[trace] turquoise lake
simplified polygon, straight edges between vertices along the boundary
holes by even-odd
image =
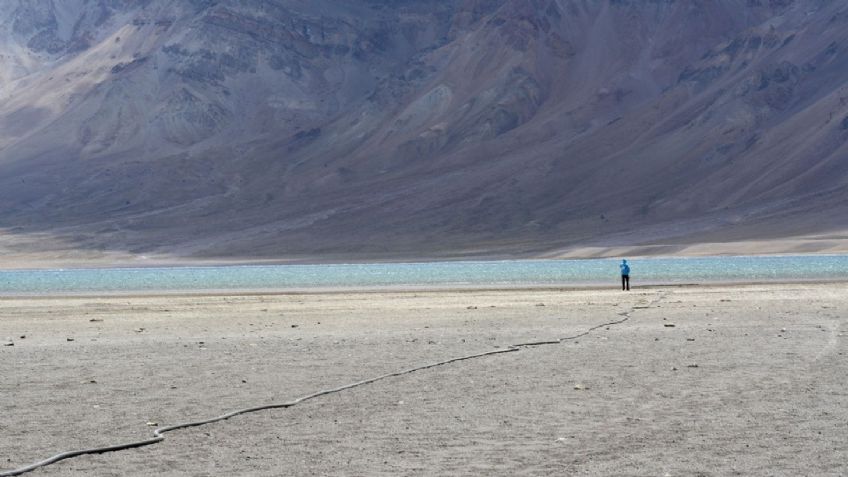
[[[547,285],[552,286],[619,285],[619,260],[599,259],[591,260],[479,261],[457,262],[248,266],[36,270],[0,271],[0,295],[109,292],[248,290],[294,290],[334,288],[411,287],[467,287]],[[848,255],[824,255],[820,256],[767,256],[688,258],[651,258],[630,260],[632,285],[667,284],[848,279]]]

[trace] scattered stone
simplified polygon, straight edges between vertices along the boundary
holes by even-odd
[[[158,423],[156,422],[150,421],[146,423],[147,426],[152,427],[158,426]]]
[[[9,342],[5,342],[3,346],[7,347],[11,347],[15,345],[13,341],[12,343],[11,341]]]
[[[542,307],[547,306],[543,303],[539,303],[535,305],[538,307]]]
[[[677,325],[670,323],[666,323],[665,325],[664,323],[664,327],[671,328],[673,328]]]
[[[678,369],[679,368],[673,367],[672,366],[672,371],[677,371]]]
[[[141,333],[145,331],[145,328],[137,328],[133,330],[137,333]]]
[[[88,321],[90,322],[101,322],[104,320],[102,319],[97,318],[93,318]]]
[[[589,388],[589,387],[582,384],[575,384],[574,386],[574,390],[588,390]]]
[[[475,310],[479,308],[476,306],[468,306],[467,309],[470,310]]]
[[[247,383],[247,381],[243,379],[240,381],[243,383]]]
[[[692,363],[694,364],[690,364],[686,366],[689,368],[699,368],[699,366],[700,365]]]
[[[22,335],[21,334],[20,339],[26,339],[26,335]]]
[[[75,341],[74,340],[74,338],[66,338],[66,341],[71,342]]]
[[[781,330],[779,330],[783,333],[784,333],[788,330],[785,328],[781,328]]]
[[[696,340],[693,338],[687,338],[686,341],[690,342],[694,342]]]
[[[292,328],[297,328],[300,326],[296,324],[292,324],[291,327]]]
[[[721,299],[720,302],[731,302],[731,300],[729,299]]]

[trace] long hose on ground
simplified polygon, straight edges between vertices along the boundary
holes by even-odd
[[[579,334],[549,341],[542,341],[514,344],[504,348],[450,359],[386,374],[338,387],[319,391],[287,402],[240,409],[210,419],[178,424],[155,429],[152,438],[144,440],[109,446],[63,452],[48,458],[17,469],[0,472],[0,477],[8,477],[17,476],[66,459],[84,455],[105,453],[147,446],[161,442],[165,439],[164,434],[172,431],[205,425],[229,419],[239,415],[270,409],[288,408],[309,400],[350,389],[367,385],[379,381],[457,362],[494,355],[520,351],[521,349],[541,346],[558,344],[583,337],[600,328],[621,324],[629,320],[631,312],[636,309],[647,308],[659,301],[663,297],[659,297],[646,306],[634,307],[629,311],[619,313],[623,318],[619,320],[601,324],[593,327]]]

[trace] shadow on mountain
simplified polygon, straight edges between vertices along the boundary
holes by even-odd
[[[695,5],[685,2],[464,0],[452,2],[239,2],[147,1],[124,5],[91,0],[70,17],[56,2],[7,2],[0,10],[10,21],[0,28],[12,41],[0,71],[0,202],[0,225],[16,254],[62,250],[197,257],[427,257],[533,255],[571,247],[686,246],[700,242],[731,242],[836,234],[848,229],[848,86],[847,82],[848,7],[832,1],[748,2],[743,16],[734,0]]]

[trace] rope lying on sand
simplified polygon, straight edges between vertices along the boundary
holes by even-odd
[[[225,420],[240,415],[265,410],[287,408],[315,398],[370,384],[375,382],[457,362],[494,355],[520,351],[521,349],[541,346],[558,344],[585,336],[600,328],[621,324],[629,320],[631,313],[638,308],[633,306],[630,311],[618,313],[624,317],[619,320],[601,324],[593,327],[579,334],[549,341],[542,341],[514,344],[504,348],[450,359],[386,374],[334,388],[319,391],[288,402],[240,409],[210,419],[179,424],[155,429],[153,433],[154,437],[149,439],[116,445],[79,450],[63,452],[43,460],[17,469],[0,472],[0,477],[8,477],[17,476],[48,465],[67,459],[83,455],[105,453],[147,446],[161,442],[165,439],[164,434],[175,430],[200,426]],[[649,308],[664,297],[660,296],[646,306],[641,306],[637,309]]]

